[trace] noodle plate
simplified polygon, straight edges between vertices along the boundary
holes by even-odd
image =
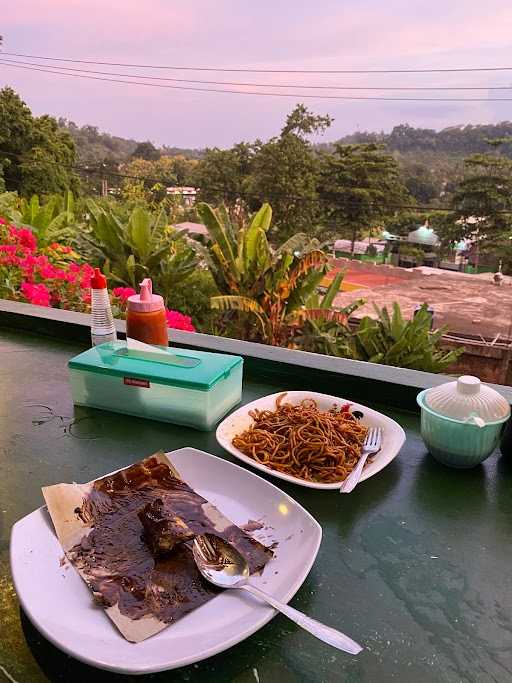
[[[286,393],[277,397],[275,410],[253,410],[249,414],[255,421],[247,430],[233,438],[232,444],[243,453],[269,468],[309,481],[324,483],[342,482],[356,465],[360,457],[367,430],[345,407],[340,408],[334,407],[327,411],[321,411],[314,399],[306,399],[296,405],[284,402]]]

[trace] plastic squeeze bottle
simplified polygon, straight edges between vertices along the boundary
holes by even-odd
[[[105,277],[98,268],[95,268],[93,277],[91,279],[91,305],[92,311],[91,334],[92,345],[95,346],[107,342],[115,341],[117,337],[115,326],[110,304],[107,287],[107,282]]]
[[[168,346],[168,333],[164,302],[161,296],[153,294],[151,278],[145,278],[140,285],[140,293],[129,297],[127,305],[126,331],[127,337],[152,345]]]

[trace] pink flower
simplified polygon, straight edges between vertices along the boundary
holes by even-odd
[[[90,288],[91,284],[91,279],[94,274],[94,268],[88,264],[84,264],[81,268],[81,272],[80,287],[86,289]]]
[[[24,228],[17,229],[13,225],[9,229],[11,238],[15,240],[21,246],[25,247],[31,251],[35,251],[37,248],[37,241],[34,235],[31,230]]]
[[[113,289],[112,293],[115,297],[120,299],[124,304],[129,297],[136,294],[136,292],[133,288],[127,287],[118,287]]]
[[[166,313],[167,327],[177,329],[184,331],[195,332],[196,330],[192,322],[191,317],[183,314],[177,311],[173,310],[166,309]]]
[[[26,282],[22,282],[21,289],[22,293],[28,301],[32,304],[49,307],[50,305],[50,293],[44,284],[34,284]]]
[[[41,267],[39,269],[39,274],[41,278],[46,279],[51,279],[55,278],[55,274],[56,270],[54,266],[52,264],[48,264]]]

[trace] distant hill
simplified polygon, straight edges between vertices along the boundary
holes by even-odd
[[[439,131],[402,124],[394,127],[390,133],[355,132],[337,141],[345,144],[352,143],[378,142],[382,143],[399,158],[429,165],[436,159],[455,161],[474,153],[487,152],[492,149],[487,140],[506,138],[512,139],[512,122],[506,121],[496,124],[466,125],[448,127]],[[60,117],[58,124],[69,131],[76,143],[79,161],[86,164],[91,164],[106,160],[117,164],[125,162],[130,158],[140,141],[124,138],[99,131],[97,127],[89,125],[78,126],[73,122]],[[169,156],[181,155],[190,159],[201,159],[205,150],[165,146],[159,149],[162,155]],[[317,151],[330,151],[333,147],[333,142],[314,144]],[[512,158],[512,141],[501,147],[501,151]]]
[[[85,164],[94,164],[106,160],[118,164],[125,162],[130,158],[140,141],[128,139],[102,132],[95,126],[90,125],[78,126],[74,122],[60,117],[58,121],[59,126],[66,129],[72,136],[76,144],[79,162]],[[199,159],[204,154],[202,150],[163,146],[159,151],[165,156],[176,156],[180,155],[192,159]]]
[[[502,146],[501,151],[512,158],[512,121],[505,121],[497,124],[489,124],[452,126],[438,131],[432,129],[416,128],[407,124],[402,124],[394,127],[390,133],[355,132],[342,138],[338,141],[345,144],[352,143],[379,142],[385,144],[390,151],[405,154],[417,152],[437,153],[442,155],[457,156],[465,156],[476,153],[491,151],[492,147],[488,144],[487,140],[494,140],[502,138],[509,138],[511,142]],[[332,147],[332,143],[321,143],[314,146],[319,150],[328,150]]]

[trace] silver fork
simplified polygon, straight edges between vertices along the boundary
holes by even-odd
[[[349,493],[355,488],[359,481],[366,461],[369,456],[376,453],[380,450],[382,441],[382,428],[370,428],[367,434],[363,446],[361,456],[356,466],[343,482],[340,487],[340,493]]]

